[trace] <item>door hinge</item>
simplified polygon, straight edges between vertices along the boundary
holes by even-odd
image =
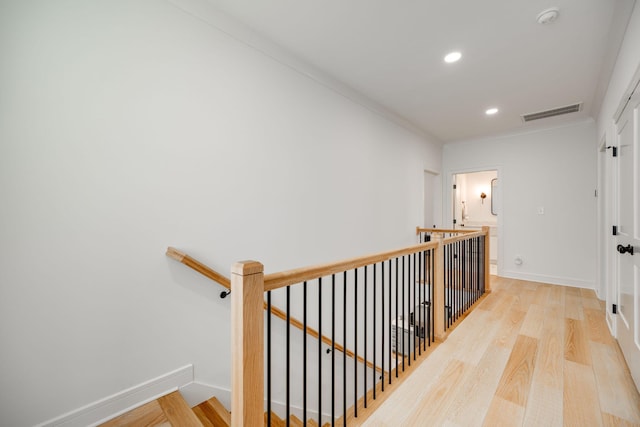
[[[457,185],[455,184],[453,184],[453,188],[454,190],[457,189]]]
[[[612,312],[613,314],[617,314],[617,306],[616,304],[612,304]]]
[[[598,190],[596,190],[598,189],[594,190],[594,197],[596,197],[597,199],[598,195]]]
[[[457,224],[457,220],[455,218],[453,221],[453,224]]]
[[[617,235],[618,227],[614,225],[612,228],[612,235],[615,236]]]
[[[617,147],[615,146],[607,146],[606,149],[612,149],[612,157],[617,157]]]

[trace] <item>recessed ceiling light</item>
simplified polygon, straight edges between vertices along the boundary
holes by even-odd
[[[462,56],[460,52],[455,51],[448,54],[444,57],[444,61],[448,63],[452,63],[457,61],[461,59],[461,55]]]
[[[496,108],[490,108],[485,111],[486,115],[495,115],[499,110]]]

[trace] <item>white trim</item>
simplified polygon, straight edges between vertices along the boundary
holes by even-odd
[[[539,133],[575,126],[586,123],[595,122],[593,118],[589,117],[581,117],[573,120],[550,125],[543,125],[541,124],[531,128],[511,130],[491,135],[485,136],[474,137],[451,141],[447,141],[445,145],[463,145],[475,144],[481,142],[492,141],[524,135]]]
[[[55,426],[76,427],[96,426],[128,411],[176,390],[189,383],[193,382],[193,365],[188,365],[104,398],[40,424],[35,427]]]
[[[503,271],[501,276],[508,278],[550,284],[590,289],[595,290],[595,284],[593,280],[586,280],[582,279],[538,274],[530,273],[525,273],[514,271]]]
[[[182,396],[191,408],[215,396],[226,408],[231,408],[231,390],[224,388],[194,381],[180,388],[179,390]]]

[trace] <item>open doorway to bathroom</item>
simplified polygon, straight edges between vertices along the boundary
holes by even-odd
[[[484,226],[490,227],[490,274],[497,275],[498,270],[498,238],[499,232],[498,227],[499,189],[498,170],[489,170],[476,172],[453,174],[453,228],[478,229]]]

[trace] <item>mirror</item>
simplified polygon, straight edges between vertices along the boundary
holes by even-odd
[[[495,204],[495,199],[497,184],[497,178],[495,178],[491,180],[491,214],[495,216],[497,216],[497,212]]]

